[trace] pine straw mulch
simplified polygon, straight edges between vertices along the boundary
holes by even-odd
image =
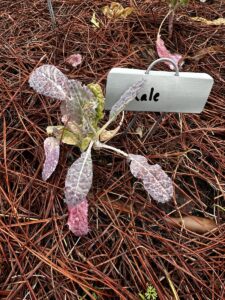
[[[173,179],[176,192],[173,200],[167,205],[159,205],[147,197],[141,185],[134,180],[124,159],[112,153],[93,152],[95,177],[89,203],[90,234],[78,239],[66,227],[67,213],[63,191],[66,170],[79,155],[78,150],[64,144],[61,148],[60,163],[54,175],[46,182],[41,181],[41,171],[44,159],[43,141],[46,136],[45,129],[47,125],[60,123],[59,103],[36,94],[28,85],[28,77],[33,69],[45,63],[54,64],[70,77],[80,79],[85,83],[99,82],[104,88],[108,71],[115,66],[145,69],[156,58],[155,41],[159,25],[168,10],[166,4],[159,1],[135,1],[138,11],[125,20],[109,21],[99,12],[103,1],[59,0],[53,1],[59,27],[53,30],[49,16],[46,1],[10,1],[2,0],[0,10],[0,71],[0,106],[1,110],[0,165],[0,196],[1,200],[0,225],[0,250],[1,254],[0,299],[82,299],[123,299],[139,299],[138,293],[144,293],[149,283],[157,289],[158,299],[225,299],[225,249],[224,224],[225,128],[225,107],[224,103],[225,85],[225,53],[216,51],[204,54],[200,59],[188,59],[183,67],[183,71],[206,72],[214,77],[215,83],[203,114],[167,114],[152,135],[145,138],[160,113],[140,113],[134,125],[128,130],[127,134],[123,134],[134,114],[127,111],[121,134],[109,143],[132,153],[145,154],[151,163],[159,163]],[[224,17],[225,3],[221,0],[206,6],[194,0],[186,9],[177,10],[172,40],[168,39],[167,25],[163,26],[162,36],[169,50],[193,57],[201,50],[211,46],[224,46],[225,26],[205,26],[191,20],[189,16],[200,16],[210,19]],[[218,224],[218,229],[203,235],[172,226],[164,220],[167,215],[178,216],[188,214],[213,218]],[[65,58],[74,53],[83,54],[83,64],[77,70],[65,64]],[[94,10],[103,23],[99,30],[95,30],[89,23]],[[142,127],[143,138],[136,134],[137,127]],[[126,6],[130,1],[119,1]]]

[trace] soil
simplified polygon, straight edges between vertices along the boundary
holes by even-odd
[[[214,85],[204,110],[201,114],[166,114],[159,123],[153,134],[149,134],[150,129],[160,117],[160,113],[139,113],[127,112],[120,133],[108,143],[129,153],[146,155],[151,164],[158,163],[173,178],[175,192],[174,197],[168,204],[159,204],[149,198],[140,183],[132,177],[127,161],[118,155],[107,151],[93,151],[94,173],[94,183],[89,198],[89,218],[90,230],[87,236],[78,238],[71,233],[66,225],[68,216],[64,196],[64,183],[67,169],[79,155],[78,149],[62,144],[59,164],[55,172],[46,183],[40,178],[44,159],[43,141],[47,136],[45,130],[47,126],[60,124],[60,101],[55,101],[35,93],[28,83],[30,72],[42,64],[53,64],[71,79],[77,79],[86,84],[97,81],[105,89],[107,73],[115,66],[146,69],[151,62],[158,58],[155,43],[159,26],[168,11],[168,4],[164,1],[153,0],[119,1],[124,6],[134,6],[136,11],[125,19],[109,19],[102,14],[101,8],[111,1],[52,0],[57,25],[53,28],[46,1],[38,0],[11,1],[1,0],[0,11],[0,166],[0,299],[140,299],[139,293],[145,294],[148,286],[154,287],[160,299],[216,299],[225,299],[225,240],[224,236],[225,164],[225,55],[224,47],[225,25],[211,26],[194,21],[191,17],[197,16],[212,20],[225,17],[225,2],[221,0],[208,2],[192,1],[185,7],[179,7],[175,14],[172,38],[168,39],[168,21],[162,26],[161,36],[170,52],[183,54],[184,59],[183,72],[208,72],[214,79]],[[199,234],[167,222],[166,216],[194,215],[212,219],[218,224],[217,228],[204,234]],[[76,68],[66,64],[66,59],[73,53],[80,53],[83,58],[82,64]],[[94,11],[100,22],[100,28],[93,27],[90,23]],[[170,71],[166,65],[158,65],[158,69]],[[136,119],[133,126],[127,127],[136,114]],[[137,129],[142,131],[143,136],[137,135]]]

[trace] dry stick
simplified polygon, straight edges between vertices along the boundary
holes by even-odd
[[[47,0],[48,8],[51,19],[53,29],[57,28],[56,27],[56,20],[52,4],[51,0]]]

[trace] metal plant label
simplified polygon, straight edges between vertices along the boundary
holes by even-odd
[[[122,68],[113,68],[109,73],[107,78],[106,95],[105,109],[110,110],[115,103],[126,90],[134,83],[143,78],[145,80],[143,85],[137,96],[126,106],[125,110],[130,111],[172,112],[195,113],[199,113],[203,110],[213,85],[213,79],[210,75],[203,73],[179,72],[179,76],[175,76],[175,72],[157,71],[152,71],[148,74],[145,74],[145,70]]]

